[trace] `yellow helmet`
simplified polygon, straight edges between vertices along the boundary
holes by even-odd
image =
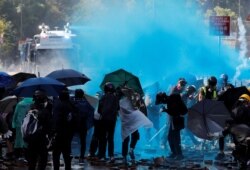
[[[243,99],[248,101],[249,103],[250,101],[250,96],[247,94],[242,94],[239,98],[239,99]]]

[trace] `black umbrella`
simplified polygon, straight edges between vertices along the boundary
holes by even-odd
[[[35,74],[31,73],[24,72],[20,72],[18,73],[17,73],[11,76],[13,78],[14,82],[12,85],[14,87],[16,87],[20,81],[21,82],[22,82],[30,78],[36,78],[37,76]]]
[[[32,78],[28,79],[21,83],[22,84],[15,89],[14,88],[13,94],[20,97],[32,97],[35,91],[37,90],[41,90],[45,91],[46,95],[49,96],[59,96],[59,94],[64,88],[65,90],[65,84],[62,83],[54,79],[47,77],[40,77],[38,78]]]
[[[199,102],[194,105],[189,109],[188,114],[188,122],[187,126],[197,137],[210,140],[211,139],[208,135],[208,134],[222,131],[225,125],[225,121],[229,119],[230,119],[230,113],[222,101],[218,101],[205,99],[205,100]]]
[[[242,87],[231,88],[226,91],[221,95],[219,96],[218,100],[220,101],[224,101],[225,104],[228,109],[229,110],[231,111],[233,106],[235,103],[239,98],[242,94],[246,94],[250,95],[250,93],[246,87],[244,86],[240,86]]]
[[[82,85],[91,80],[85,75],[82,73],[72,69],[62,69],[60,70],[56,70],[47,75],[46,77],[52,78],[57,80],[63,83],[67,86]]]
[[[8,96],[6,97],[1,100],[0,101],[0,113],[8,113],[12,111],[13,111],[13,107],[17,104],[17,100],[18,100],[16,96]]]
[[[106,82],[110,82],[114,84],[115,87],[121,86],[125,86],[130,88],[134,90],[142,95],[143,95],[143,89],[142,89],[140,81],[138,77],[127,71],[123,69],[120,69],[113,72],[106,74],[100,86],[101,89],[103,90]]]

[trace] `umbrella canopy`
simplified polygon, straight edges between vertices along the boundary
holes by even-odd
[[[13,81],[12,77],[6,73],[4,72],[0,72],[0,87],[6,87],[10,85]]]
[[[244,86],[240,86],[242,87],[238,87],[229,89],[226,91],[220,96],[219,96],[218,100],[220,101],[224,101],[225,104],[228,109],[229,110],[231,111],[233,106],[235,103],[239,98],[242,94],[246,94],[250,95],[250,93],[246,87]]]
[[[67,86],[82,85],[91,80],[85,75],[84,74],[72,69],[62,69],[60,70],[56,70],[47,75],[46,77],[52,78],[57,80],[63,83]]]
[[[120,70],[117,70],[108,74],[106,74],[100,86],[101,89],[103,90],[106,82],[110,82],[114,84],[115,87],[122,86],[126,86],[133,89],[134,90],[142,95],[143,95],[143,89],[142,89],[140,81],[138,77],[127,71],[123,69],[118,69]]]
[[[213,133],[222,131],[225,125],[225,121],[231,118],[230,113],[222,101],[218,101],[205,99],[205,100],[199,102],[194,105],[189,109],[188,114],[188,121],[187,126],[197,137],[210,140],[210,138],[208,135],[209,133]]]
[[[86,94],[84,94],[84,95],[86,99],[93,108],[97,108],[98,103],[99,101],[97,97],[93,97],[93,96]]]
[[[15,82],[15,86],[16,85],[20,82],[22,82],[30,78],[36,78],[36,75],[32,73],[20,72],[18,73],[17,73],[11,76]]]
[[[62,83],[56,80],[46,77],[40,77],[38,78],[32,78],[28,79],[21,83],[22,84],[15,89],[14,88],[13,94],[17,96],[24,97],[32,97],[35,91],[37,90],[41,90],[45,91],[47,96],[58,96],[61,91],[65,88],[65,84]]]
[[[0,101],[0,113],[8,113],[12,111],[14,106],[17,104],[17,97],[15,96],[8,96],[6,97],[1,100]]]

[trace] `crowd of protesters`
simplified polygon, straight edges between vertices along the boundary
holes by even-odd
[[[108,156],[108,163],[115,163],[114,147],[115,149],[114,137],[117,121],[117,117],[120,116],[121,122],[121,126],[122,146],[121,151],[123,158],[123,163],[127,165],[127,155],[129,155],[132,163],[136,162],[134,153],[137,142],[140,138],[139,127],[155,128],[156,132],[161,130],[159,124],[160,115],[165,111],[168,116],[168,121],[161,142],[159,134],[156,139],[159,144],[168,142],[171,153],[167,158],[181,161],[185,156],[182,151],[181,136],[181,132],[184,128],[185,133],[196,146],[199,142],[189,129],[185,128],[189,108],[196,103],[205,99],[213,100],[217,100],[219,96],[229,89],[234,88],[232,84],[228,83],[228,78],[225,73],[218,79],[222,82],[218,86],[217,78],[213,76],[208,78],[207,85],[203,86],[198,86],[195,84],[191,84],[184,78],[179,78],[176,85],[172,87],[168,96],[165,92],[156,92],[153,94],[143,96],[134,90],[125,85],[116,87],[110,82],[105,83],[103,93],[99,98],[98,106],[95,109],[85,98],[84,91],[80,89],[76,89],[72,98],[68,89],[62,90],[58,97],[52,99],[47,96],[45,91],[41,90],[36,90],[32,98],[17,98],[17,104],[13,109],[12,113],[7,114],[12,116],[7,119],[0,115],[0,132],[5,140],[8,144],[8,150],[6,155],[0,155],[5,159],[20,159],[27,160],[28,164],[29,170],[33,170],[37,168],[41,170],[45,170],[48,159],[48,151],[51,150],[54,169],[59,170],[60,166],[60,158],[62,153],[66,170],[71,170],[71,144],[74,134],[78,133],[81,145],[79,149],[80,150],[79,163],[81,163],[87,158],[102,161],[106,161]],[[229,134],[236,136],[232,130],[236,125],[250,125],[250,98],[248,94],[243,94],[232,108],[232,120],[225,124],[225,130],[219,134],[207,134],[212,138],[219,140],[219,152],[216,158],[220,159],[224,157],[224,137]],[[36,114],[41,127],[31,138],[23,138],[21,131],[22,122],[25,116],[29,112]],[[86,138],[88,131],[93,126],[94,130],[88,152],[86,150]],[[249,151],[244,156],[244,162],[242,166],[246,166],[250,159]],[[150,131],[147,129],[147,139],[150,140]],[[235,139],[235,143],[243,142]],[[250,144],[249,139],[246,139],[247,144]],[[242,160],[241,155],[236,156]]]

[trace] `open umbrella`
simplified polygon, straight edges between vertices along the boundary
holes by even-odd
[[[225,121],[231,118],[230,113],[222,101],[218,101],[206,99],[204,100],[199,102],[194,105],[189,109],[188,114],[188,121],[187,126],[197,137],[210,140],[210,138],[208,135],[209,133],[213,133],[222,131],[225,125]]]
[[[15,89],[14,88],[13,94],[17,96],[26,97],[32,97],[35,91],[37,90],[41,90],[45,91],[46,95],[49,96],[58,96],[61,91],[65,88],[65,84],[62,83],[56,80],[46,77],[40,77],[38,78],[32,78],[28,79],[21,83],[22,84]]]
[[[8,74],[4,72],[0,72],[0,87],[5,87],[5,88],[9,86],[13,81],[12,77]]]
[[[142,89],[140,81],[138,77],[127,71],[123,69],[118,69],[120,70],[117,70],[108,74],[106,74],[100,86],[101,89],[103,90],[106,82],[111,82],[113,83],[115,87],[122,86],[126,86],[133,89],[134,90],[142,95],[143,95],[143,89]]]
[[[224,101],[225,104],[228,109],[229,110],[231,111],[233,106],[235,103],[239,98],[242,94],[246,94],[250,95],[250,93],[246,87],[244,86],[240,86],[242,87],[231,88],[226,91],[220,96],[219,96],[218,100],[220,101]]]
[[[57,80],[63,83],[67,86],[82,85],[91,80],[85,75],[84,74],[72,69],[62,69],[60,70],[56,70],[48,74],[46,77],[49,77]]]
[[[6,97],[1,100],[0,101],[0,113],[8,113],[12,111],[14,106],[17,104],[17,97],[15,96],[8,96]]]
[[[94,97],[90,95],[86,94],[84,94],[84,95],[86,99],[93,108],[96,108],[98,104],[99,101],[97,97]]]
[[[19,82],[22,82],[30,78],[36,78],[37,76],[36,75],[32,73],[23,72],[19,72],[11,76],[15,82],[16,86]]]

